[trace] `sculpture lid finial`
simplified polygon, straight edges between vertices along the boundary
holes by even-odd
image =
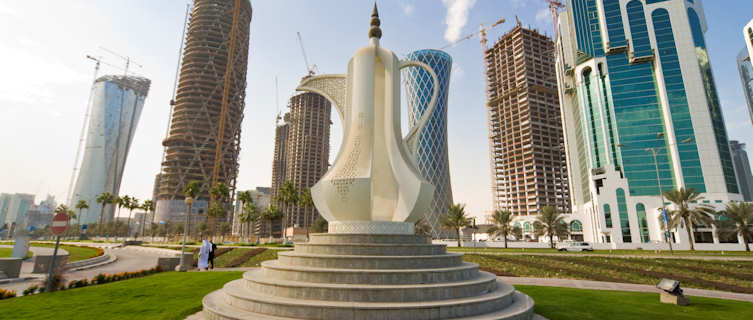
[[[370,23],[371,27],[368,34],[370,39],[371,38],[377,38],[377,39],[381,38],[382,34],[380,27],[379,29],[380,23],[376,2],[375,1],[373,10],[371,15],[371,19]]]

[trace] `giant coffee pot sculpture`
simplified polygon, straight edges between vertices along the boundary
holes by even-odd
[[[328,233],[409,234],[413,234],[413,224],[427,211],[435,187],[422,178],[417,169],[414,158],[419,134],[426,125],[436,105],[439,84],[435,72],[427,64],[411,61],[402,61],[390,50],[380,47],[379,42],[381,36],[380,23],[375,6],[369,32],[370,44],[356,51],[348,65],[348,73],[312,76],[303,79],[297,90],[315,92],[330,100],[338,109],[344,130],[342,146],[330,169],[311,190],[313,201],[320,214],[329,222]],[[412,130],[403,138],[401,131],[400,104],[400,69],[412,66],[424,68],[433,78],[433,94],[428,107]]]

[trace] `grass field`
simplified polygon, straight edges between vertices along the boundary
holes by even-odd
[[[66,250],[69,253],[68,262],[71,262],[83,260],[95,257],[98,255],[99,251],[97,248],[88,247],[84,247],[65,245],[60,244],[59,248]],[[32,243],[32,247],[45,247],[54,248],[54,243]]]
[[[0,258],[6,258],[11,257],[13,249],[11,248],[0,248]],[[33,255],[34,254],[30,251],[29,250],[27,257],[32,257]]]
[[[211,291],[218,289],[227,282],[241,277],[242,272],[192,272],[186,273],[168,272],[140,278],[58,292],[9,299],[0,301],[3,318],[15,319],[102,319],[105,313],[108,319],[181,319],[200,310],[202,298]],[[609,319],[614,320],[641,319],[645,320],[660,319],[684,319],[695,320],[724,319],[753,319],[753,303],[695,297],[691,297],[692,304],[688,308],[658,303],[658,294],[648,293],[620,292],[533,286],[517,286],[516,288],[535,299],[535,312],[553,320]]]
[[[645,284],[655,285],[662,278],[671,278],[681,281],[682,286],[745,293],[753,293],[753,261],[717,261],[639,258],[593,257],[571,255],[551,256],[521,255],[489,255],[465,254],[463,260],[478,263],[482,269],[499,275],[550,278],[584,279],[589,280]]]
[[[576,255],[589,254],[616,255],[627,255],[650,256],[654,255],[667,256],[677,255],[678,256],[736,256],[749,257],[753,258],[753,252],[739,251],[702,251],[674,250],[674,254],[667,250],[660,251],[646,250],[629,250],[625,249],[607,250],[596,250],[592,252],[560,252],[555,249],[547,248],[482,248],[464,247],[460,248],[454,247],[448,247],[447,250],[451,252],[465,252],[482,254],[485,253],[555,253]]]

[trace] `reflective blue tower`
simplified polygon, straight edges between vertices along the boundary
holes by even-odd
[[[439,225],[439,218],[446,214],[449,206],[453,202],[449,170],[447,143],[447,103],[452,61],[450,55],[443,51],[430,49],[423,49],[408,54],[405,60],[422,62],[432,67],[439,79],[439,91],[436,108],[430,118],[426,128],[419,137],[416,159],[419,170],[424,178],[435,186],[434,196],[429,211],[425,215],[425,220],[431,228],[432,236],[436,237],[445,236]],[[410,129],[414,126],[428,106],[433,92],[433,82],[429,73],[419,68],[412,67],[404,69],[403,73],[404,83],[407,93],[406,97],[408,105],[408,122]]]

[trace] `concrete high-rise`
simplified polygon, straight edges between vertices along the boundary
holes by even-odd
[[[425,49],[412,52],[406,56],[406,60],[422,62],[430,66],[435,72],[439,82],[439,87],[436,107],[427,124],[418,139],[416,157],[417,168],[423,177],[435,187],[430,209],[425,213],[424,219],[431,228],[432,236],[436,238],[449,236],[453,233],[441,229],[439,222],[440,218],[445,215],[453,201],[450,177],[447,144],[447,121],[448,99],[452,62],[450,55],[440,50]],[[414,127],[428,107],[433,93],[433,80],[430,74],[422,68],[413,67],[403,69],[404,83],[407,94],[406,98],[408,105],[408,123],[410,128]]]
[[[120,186],[131,143],[135,135],[137,126],[150,86],[150,79],[134,76],[106,75],[96,79],[92,89],[91,110],[86,136],[85,149],[80,168],[68,206],[72,207],[80,200],[85,200],[89,206],[88,213],[81,223],[95,223],[100,221],[101,205],[95,201],[99,195],[105,192],[109,192],[115,195],[119,193]],[[106,206],[102,222],[112,221],[114,214],[114,206]]]
[[[753,124],[753,61],[749,52],[747,48],[743,48],[737,56],[737,63],[738,69],[742,84],[743,89],[743,93],[747,104],[748,110],[749,115]]]
[[[209,191],[214,182],[224,182],[230,190],[230,194],[234,197],[240,146],[240,136],[245,96],[250,24],[253,11],[248,0],[195,0],[189,22],[178,85],[167,138],[163,141],[166,151],[160,175],[158,198],[156,202],[156,221],[181,220],[185,213],[183,188],[192,180],[200,181],[200,193],[192,208],[197,211],[206,211],[210,199]]]
[[[4,197],[0,197],[0,208],[5,208],[5,220],[0,222],[6,224],[9,230],[8,237],[12,236],[17,226],[21,225],[24,221],[28,210],[33,209],[35,196],[31,194],[8,194]]]
[[[745,150],[745,144],[732,139],[730,142],[730,148],[741,195],[745,201],[753,201],[753,173],[752,173],[748,156]]]
[[[329,150],[331,118],[331,103],[325,98],[318,94],[306,92],[291,97],[289,104],[290,112],[286,115],[289,127],[285,144],[285,164],[284,178],[281,183],[279,179],[273,182],[271,193],[273,201],[275,196],[279,193],[279,189],[285,181],[290,181],[299,193],[312,186],[327,172],[329,164]],[[312,223],[318,214],[313,206],[305,208],[296,204],[288,206],[282,211],[287,219],[285,226],[292,227],[306,228]]]
[[[585,241],[613,242],[622,247],[646,247],[657,241],[665,241],[659,217],[663,203],[661,193],[674,189],[691,188],[703,195],[705,203],[721,209],[725,203],[742,200],[738,186],[719,100],[712,75],[704,34],[708,26],[702,8],[702,1],[569,0],[565,11],[558,13],[557,75],[570,177],[571,195],[575,215],[582,223]],[[694,242],[699,243],[719,243],[718,236],[708,227],[694,228]],[[689,248],[686,230],[681,226],[673,231],[672,237],[684,248]]]
[[[571,213],[570,207],[567,170],[563,145],[563,130],[561,125],[554,63],[552,59],[553,43],[551,39],[535,30],[526,29],[519,24],[503,36],[490,48],[485,51],[488,122],[494,208],[510,211],[517,216],[536,215],[543,206],[553,206],[563,213]]]

